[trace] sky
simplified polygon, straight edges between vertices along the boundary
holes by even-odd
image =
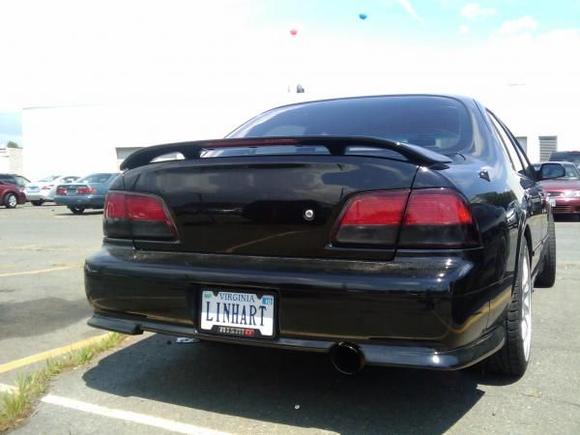
[[[14,112],[26,107],[123,103],[140,104],[189,104],[214,99],[223,104],[234,97],[270,100],[301,82],[309,97],[408,92],[441,92],[466,93],[492,100],[508,92],[526,92],[543,99],[555,94],[564,98],[580,89],[580,0],[512,0],[496,1],[434,0],[362,0],[358,1],[304,0],[268,0],[132,1],[88,0],[66,1],[0,0],[0,16],[2,20],[2,41],[0,77],[0,112]],[[299,31],[295,37],[289,35],[290,28]],[[359,18],[360,12],[367,15],[366,21]]]
[[[504,81],[525,79],[527,75],[546,74],[556,66],[562,73],[579,74],[578,49],[580,45],[580,0],[539,1],[521,0],[488,1],[432,0],[326,1],[287,0],[137,1],[63,1],[1,0],[0,7],[3,25],[2,50],[3,66],[0,70],[0,107],[95,103],[113,99],[190,98],[201,92],[268,92],[286,88],[289,81],[303,81],[315,87],[326,81],[323,76],[331,76],[330,85],[342,83],[344,88],[354,89],[369,76],[380,73],[397,81],[400,75],[414,74],[418,84],[434,75],[461,72],[468,79],[481,73],[501,74]],[[290,28],[299,29],[295,38],[289,34]],[[363,21],[358,18],[360,12],[369,17]]]
[[[21,124],[21,117],[19,112],[6,112],[4,113],[0,112],[0,148],[4,147],[8,142],[21,143],[21,137],[22,133]]]

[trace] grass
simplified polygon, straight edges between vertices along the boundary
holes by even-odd
[[[60,357],[47,360],[44,367],[35,372],[18,378],[14,390],[6,392],[0,392],[0,433],[10,429],[29,416],[38,401],[48,388],[52,379],[67,370],[85,365],[92,361],[96,356],[119,345],[127,336],[116,333],[109,333],[103,339],[79,349],[70,352]]]

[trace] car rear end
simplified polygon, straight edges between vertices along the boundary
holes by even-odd
[[[79,178],[77,177],[53,175],[28,184],[25,189],[27,200],[36,205],[40,205],[44,202],[50,201],[54,201],[57,189]],[[67,192],[61,189],[61,193],[67,194]]]
[[[126,172],[114,183],[105,201],[103,249],[85,261],[86,293],[96,312],[89,323],[95,327],[135,334],[145,330],[219,341],[348,355],[352,351],[365,363],[449,369],[461,368],[481,360],[503,344],[503,332],[487,328],[489,288],[476,288],[477,278],[482,272],[480,234],[469,200],[435,169],[452,162],[448,157],[419,147],[370,138],[352,137],[291,137],[233,139],[150,148],[125,161]],[[156,156],[179,152],[184,160],[149,164]]]
[[[45,200],[45,198],[43,194],[44,193],[41,188],[41,185],[37,183],[32,183],[25,187],[25,192],[24,192],[28,201],[40,201]]]
[[[54,200],[58,205],[64,205],[70,208],[76,208],[83,209],[87,208],[94,209],[102,209],[104,206],[105,196],[110,184],[117,174],[103,173],[91,175],[72,183],[57,185]]]
[[[55,201],[58,205],[93,208],[102,208],[104,205],[104,195],[99,195],[95,187],[85,183],[79,184],[58,185],[56,192]]]

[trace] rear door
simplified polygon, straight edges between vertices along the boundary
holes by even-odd
[[[514,169],[517,173],[520,180],[521,185],[525,190],[525,199],[527,203],[528,213],[528,221],[532,237],[532,247],[535,252],[541,249],[541,246],[547,233],[547,226],[548,216],[545,193],[541,187],[536,181],[535,173],[532,166],[523,152],[519,147],[516,140],[504,124],[492,113],[488,111],[490,117],[498,135],[501,141],[504,145],[510,157]],[[536,255],[533,260],[536,261],[540,257]]]

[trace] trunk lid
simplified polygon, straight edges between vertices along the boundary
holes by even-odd
[[[67,196],[87,195],[86,194],[88,193],[82,193],[83,189],[86,190],[91,188],[91,186],[87,184],[83,183],[79,183],[81,184],[70,184],[60,185],[58,186],[59,194],[63,194]],[[78,189],[81,189],[81,192],[78,191]]]
[[[156,194],[163,198],[172,215],[179,233],[179,243],[161,245],[157,242],[134,241],[138,249],[162,249],[204,253],[251,255],[261,256],[390,259],[394,254],[394,249],[343,249],[330,246],[333,231],[348,198],[355,193],[383,189],[410,189],[418,166],[410,161],[365,156],[325,155],[280,155],[274,156],[211,158],[159,163],[139,168],[125,174],[125,187],[131,191]]]

